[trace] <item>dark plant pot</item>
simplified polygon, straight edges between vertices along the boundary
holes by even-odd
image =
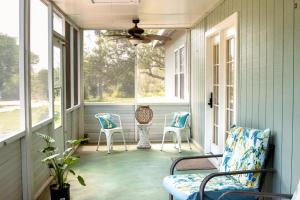
[[[70,200],[70,186],[69,184],[65,184],[64,188],[60,189],[58,188],[57,184],[54,184],[50,185],[50,188],[51,200]]]

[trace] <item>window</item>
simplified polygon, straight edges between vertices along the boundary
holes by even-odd
[[[54,12],[53,15],[53,30],[61,35],[64,35],[63,28],[64,30],[63,21],[62,16],[61,18],[58,14]]]
[[[78,75],[78,42],[78,31],[75,29],[73,29],[73,61],[74,59],[73,66],[73,83],[74,89],[73,94],[74,98],[73,103],[74,101],[74,105],[78,105],[78,80],[79,82]]]
[[[49,78],[48,51],[48,7],[44,3],[39,0],[32,0],[31,3],[30,23],[31,25],[30,33],[31,63],[31,98],[32,120],[32,124],[35,125],[40,122],[49,118],[50,116],[50,106],[48,76]]]
[[[66,77],[66,109],[68,109],[79,104],[79,93],[78,89],[79,74],[78,63],[79,59],[78,56],[78,52],[79,48],[78,47],[79,44],[78,39],[79,41],[78,31],[74,28],[72,28],[70,24],[67,22],[65,22],[65,28],[66,50],[66,71],[65,69]],[[71,32],[73,33],[73,37],[71,39]]]
[[[71,55],[70,34],[70,28],[71,28],[69,23],[67,22],[65,22],[65,30],[66,48],[66,61],[65,65],[66,82],[65,81],[66,85],[66,109],[67,109],[71,108],[72,104],[71,99],[72,95],[71,90],[72,89],[71,84]]]
[[[11,0],[9,1],[0,1],[0,25],[1,23],[0,30],[0,89],[0,138],[5,134],[19,131],[24,128],[21,124],[22,124],[22,120],[20,97],[20,89],[19,56],[19,0]]]
[[[115,40],[109,37],[105,37],[106,34],[124,33],[120,31],[108,31],[103,30],[99,31],[84,31],[84,61],[83,65],[84,69],[84,98],[86,102],[99,102],[122,103],[133,103],[135,95],[135,47],[123,39]]]
[[[174,79],[175,81],[174,85],[175,91],[174,90],[175,96],[176,97],[182,99],[186,98],[185,97],[185,51],[184,53],[185,49],[186,48],[182,47],[175,51],[175,75]]]

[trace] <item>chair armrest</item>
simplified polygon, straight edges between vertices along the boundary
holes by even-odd
[[[222,194],[218,199],[219,200],[221,200],[226,197],[230,195],[237,194],[243,196],[251,196],[260,197],[273,198],[277,198],[292,199],[293,195],[289,194],[279,194],[271,193],[259,192],[247,191],[241,190],[238,190],[234,191],[229,191]]]
[[[184,160],[198,159],[213,158],[219,157],[223,157],[223,154],[217,154],[213,155],[209,155],[195,156],[180,157],[173,161],[173,162],[170,168],[170,175],[173,175],[174,173],[175,168],[178,163]]]
[[[273,169],[260,169],[258,170],[248,170],[238,171],[224,172],[220,172],[212,173],[205,177],[201,183],[199,191],[200,196],[200,200],[203,200],[204,198],[204,193],[205,187],[209,180],[210,180],[215,177],[222,176],[233,175],[237,175],[253,173],[272,173],[276,171]]]

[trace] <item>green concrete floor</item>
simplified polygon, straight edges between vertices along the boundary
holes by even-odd
[[[140,199],[145,200],[168,200],[168,195],[164,190],[162,185],[163,177],[169,174],[169,170],[171,163],[171,157],[191,155],[200,155],[199,151],[194,146],[191,151],[186,144],[183,144],[182,153],[179,154],[172,144],[165,144],[163,153],[160,150],[160,144],[152,144],[152,150],[137,150],[135,145],[128,145],[128,151],[125,153],[123,146],[114,146],[113,154],[107,154],[105,145],[100,147],[100,151],[96,152],[96,146],[92,145],[80,146],[77,152],[81,158],[80,162],[75,168],[76,172],[85,178],[87,186],[85,187],[79,185],[76,180],[72,179],[71,182],[71,200],[136,200]]]

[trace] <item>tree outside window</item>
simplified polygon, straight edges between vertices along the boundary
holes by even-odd
[[[137,75],[138,91],[137,97],[159,97],[164,96],[164,74],[165,70],[164,59],[165,54],[163,46],[153,48],[152,44],[141,44],[137,47],[135,47],[126,40],[128,39],[107,37],[106,35],[117,34],[124,34],[124,31],[84,31],[84,84],[85,88],[84,93],[85,101],[88,102],[133,103],[135,96],[135,70],[137,67]],[[149,32],[154,33],[156,32],[153,30],[145,30]]]

